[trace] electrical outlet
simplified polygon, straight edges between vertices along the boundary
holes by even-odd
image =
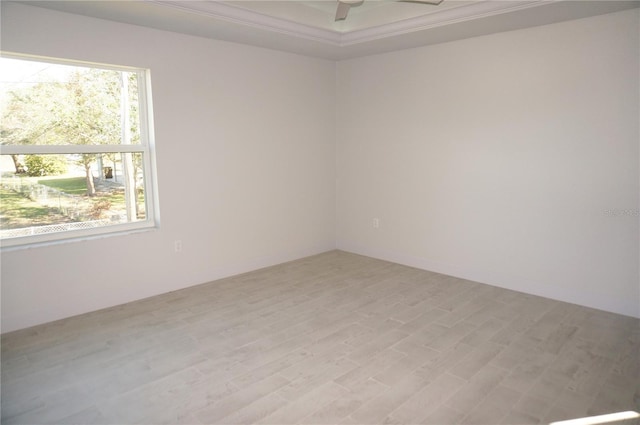
[[[373,218],[372,224],[374,229],[375,227],[376,229],[380,227],[380,219],[378,218]]]
[[[175,240],[174,243],[174,250],[177,254],[178,253],[182,252],[182,241],[180,240]]]

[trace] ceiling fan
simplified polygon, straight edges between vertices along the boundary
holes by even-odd
[[[338,0],[338,4],[335,19],[335,21],[345,20],[351,7],[360,6],[365,0]],[[396,1],[416,3],[426,4],[433,5],[438,5],[445,0],[396,0]]]

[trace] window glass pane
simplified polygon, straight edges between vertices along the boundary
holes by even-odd
[[[146,205],[142,153],[108,153],[103,154],[49,155],[0,155],[0,238],[5,239],[33,235],[85,229],[138,221],[146,219]]]
[[[0,135],[2,145],[81,145],[140,144],[138,73],[128,72],[90,67],[65,65],[8,58],[0,58]]]

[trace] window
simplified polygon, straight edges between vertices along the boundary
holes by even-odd
[[[151,118],[150,83],[148,70],[3,54],[0,61],[0,242],[3,248],[142,229],[156,226],[157,211],[153,171],[154,167]]]

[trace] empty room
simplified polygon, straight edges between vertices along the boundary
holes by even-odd
[[[457,0],[197,1],[1,1],[0,66],[1,412],[3,424],[640,424],[640,1],[461,1]]]

